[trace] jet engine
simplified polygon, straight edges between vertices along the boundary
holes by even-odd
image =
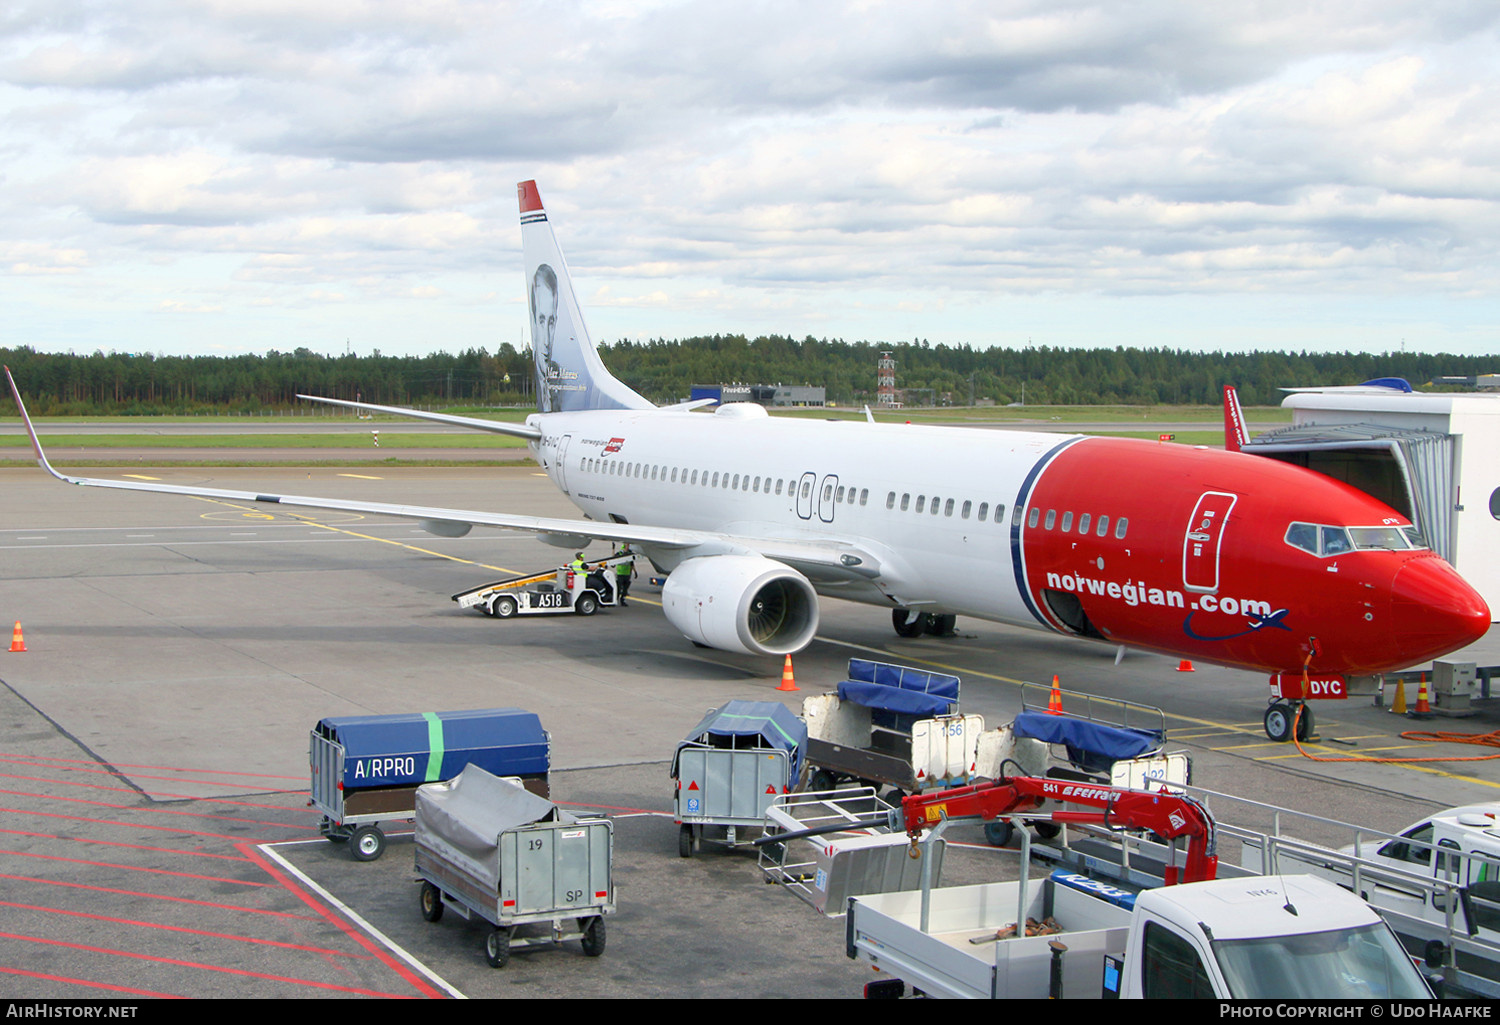
[[[803,575],[781,563],[756,555],[715,555],[689,558],[672,570],[662,590],[663,607],[668,621],[692,641],[717,649],[755,654],[785,655],[799,651],[811,641],[820,622],[816,591]]]

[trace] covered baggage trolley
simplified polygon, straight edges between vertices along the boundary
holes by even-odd
[[[805,789],[816,792],[830,791],[852,780],[864,786],[894,788],[893,799],[927,789],[962,785],[973,782],[978,742],[985,725],[982,716],[959,713],[959,677],[864,659],[849,659],[848,676],[833,693],[805,697],[802,710],[810,732],[806,754],[811,774]]]
[[[603,818],[580,819],[519,786],[471,765],[449,782],[424,785],[415,792],[416,871],[421,883],[419,906],[425,920],[436,923],[448,906],[466,919],[476,916],[492,926],[484,944],[489,965],[503,968],[513,949],[577,939],[588,957],[601,955],[605,945],[604,915],[615,912],[612,872],[613,823]],[[518,935],[517,928],[539,922],[551,925],[545,934]]]
[[[788,793],[801,772],[807,729],[803,721],[780,703],[735,700],[709,712],[677,747],[669,771],[675,782],[674,818],[679,827],[679,856],[691,858],[695,843],[710,842],[736,846],[740,827],[763,829],[767,807],[782,794]]]
[[[412,818],[416,790],[422,784],[451,779],[472,763],[495,775],[521,778],[525,787],[544,798],[549,794],[550,738],[536,714],[511,707],[462,711],[325,718],[310,732],[309,747],[312,804],[322,813],[321,833],[332,842],[348,842],[355,860],[370,861],[382,855],[386,838],[377,823]]]

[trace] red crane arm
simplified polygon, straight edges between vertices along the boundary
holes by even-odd
[[[914,839],[924,830],[945,818],[979,818],[987,820],[1037,809],[1047,800],[1090,806],[1091,811],[1053,811],[1052,821],[1118,828],[1146,828],[1165,839],[1189,836],[1187,857],[1180,881],[1212,880],[1216,875],[1215,828],[1212,816],[1204,805],[1189,796],[1122,789],[1100,784],[1048,778],[1013,777],[953,789],[906,796],[901,803],[906,832]],[[1168,866],[1166,883],[1179,882],[1175,867]]]

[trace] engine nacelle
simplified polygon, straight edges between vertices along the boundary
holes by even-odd
[[[662,590],[663,607],[669,622],[691,640],[716,649],[754,654],[786,655],[799,651],[811,641],[820,622],[816,591],[803,575],[783,564],[755,555],[717,555],[689,558],[672,570]]]

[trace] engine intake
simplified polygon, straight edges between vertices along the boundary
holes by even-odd
[[[816,593],[808,580],[800,573],[783,564],[759,556],[719,555],[690,558],[672,570],[662,591],[663,607],[669,622],[691,640],[716,649],[754,654],[786,655],[799,651],[812,640],[820,620]]]

